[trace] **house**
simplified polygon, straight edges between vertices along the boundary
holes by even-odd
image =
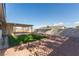
[[[6,11],[5,4],[1,3],[0,4],[0,49],[7,48],[8,46],[8,39],[7,35],[16,34],[23,34],[32,33],[32,27],[33,25],[24,24],[10,23],[5,22],[7,21],[6,18]],[[4,43],[4,44],[3,45],[3,43]]]
[[[4,30],[5,32],[6,26],[5,14],[4,11],[6,10],[3,10],[4,6],[3,4],[0,4],[0,30]]]
[[[51,30],[51,27],[49,26],[44,26],[46,27],[42,27],[38,29],[35,29],[34,33],[43,34],[45,34],[46,31]]]
[[[54,35],[59,35],[59,34],[62,30],[66,29],[66,27],[62,25],[58,25],[54,26],[51,26],[51,30],[46,31],[45,34]]]
[[[54,26],[50,26],[42,27],[40,28],[35,30],[34,32],[39,34],[43,34],[54,35],[58,34],[58,33],[66,28],[65,26],[61,25],[58,25]]]

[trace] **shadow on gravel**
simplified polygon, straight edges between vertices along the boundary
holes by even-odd
[[[48,56],[79,56],[79,38],[69,38],[64,44],[57,48],[56,47],[53,53],[52,51],[49,55],[48,53]]]
[[[1,50],[0,51],[0,56],[4,56],[7,49],[3,49]]]

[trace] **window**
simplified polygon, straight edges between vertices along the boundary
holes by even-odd
[[[18,32],[22,31],[22,27],[13,27],[13,32]]]

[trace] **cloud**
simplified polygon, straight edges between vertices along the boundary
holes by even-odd
[[[39,25],[35,25],[34,28],[37,29],[43,27],[45,27],[49,24],[37,24]]]
[[[64,26],[64,23],[62,22],[57,23],[53,24],[53,26]]]
[[[79,25],[79,21],[73,23],[76,25]]]

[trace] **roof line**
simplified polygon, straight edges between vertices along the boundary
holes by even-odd
[[[16,23],[6,23],[9,24],[18,25],[22,25],[33,26],[33,25],[28,24],[24,24]]]

